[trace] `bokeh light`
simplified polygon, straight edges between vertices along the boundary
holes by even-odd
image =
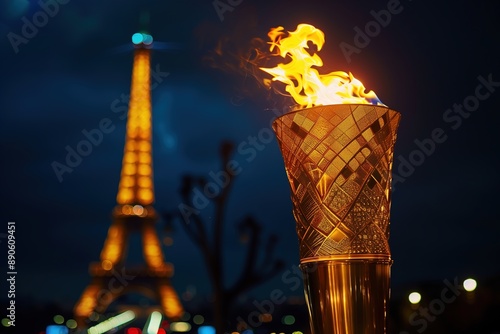
[[[136,33],[132,35],[132,42],[137,45],[142,43],[143,41],[143,34],[139,33]]]
[[[136,45],[144,44],[147,45],[151,45],[153,42],[153,38],[150,34],[144,33],[134,33],[132,36],[132,43]]]
[[[216,331],[214,327],[212,326],[202,326],[198,328],[198,334],[216,334]]]
[[[50,325],[46,327],[46,329],[45,334],[68,334],[69,332],[68,328],[66,326],[60,325]]]
[[[271,322],[273,318],[271,314],[267,313],[263,313],[265,314],[260,314],[259,317],[260,322],[264,323]]]
[[[141,330],[140,328],[132,327],[133,328],[128,328],[125,333],[128,334],[141,334]]]
[[[77,326],[77,322],[73,319],[69,319],[68,321],[67,319],[66,326],[71,329],[75,329]]]
[[[134,214],[139,216],[143,214],[144,213],[144,209],[143,206],[139,205],[134,205],[132,210]]]
[[[173,332],[187,332],[191,330],[191,326],[189,323],[185,322],[172,322],[170,326],[170,330]]]
[[[162,315],[159,311],[155,311],[153,312],[152,312],[149,318],[148,323],[149,323],[146,330],[145,328],[144,334],[157,334],[158,330],[160,327],[162,320]]]
[[[421,298],[421,297],[420,293],[416,292],[413,292],[409,294],[408,298],[410,302],[410,303],[414,304],[418,304],[420,302]]]
[[[200,325],[204,323],[204,317],[201,315],[196,315],[193,317],[193,321],[196,325]]]
[[[295,317],[292,315],[287,315],[282,318],[282,323],[286,325],[293,325],[295,322]]]
[[[53,318],[54,323],[59,324],[63,324],[64,322],[64,317],[61,315],[55,315]]]
[[[112,317],[92,327],[88,328],[88,334],[100,334],[131,321],[135,318],[135,312],[129,310],[122,313]]]
[[[143,34],[143,43],[147,45],[148,45],[152,44],[153,40],[152,36],[148,34]]]
[[[474,291],[477,287],[477,281],[471,278],[467,278],[469,279],[464,280],[463,285],[464,289],[469,292]]]

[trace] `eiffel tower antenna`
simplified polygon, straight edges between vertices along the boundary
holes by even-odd
[[[141,13],[139,21],[140,21],[141,29],[147,30],[149,29],[150,17],[150,12],[147,10],[143,10]]]
[[[138,36],[141,34],[149,35],[150,23],[150,10],[142,10],[139,19],[139,29],[137,33],[132,36],[132,45],[129,43],[116,46],[109,49],[108,48],[108,52],[114,54],[118,53],[129,52],[135,48],[134,36]],[[185,48],[182,44],[174,42],[165,42],[156,40],[155,42],[148,45],[148,48],[156,50],[162,52],[168,52],[177,50],[181,50]]]
[[[155,199],[153,183],[151,90],[150,56],[153,39],[149,33],[143,31],[133,34],[132,40],[135,47],[130,98],[126,130],[126,135],[123,160],[115,207],[112,214],[112,222],[100,256],[100,262],[90,264],[91,282],[83,292],[74,309],[75,316],[80,326],[91,320],[94,313],[104,313],[110,304],[122,295],[132,292],[139,292],[158,301],[162,312],[168,319],[178,319],[184,312],[176,292],[171,285],[170,279],[173,275],[173,265],[165,262],[160,242],[155,229],[157,215],[153,205]],[[126,251],[129,238],[134,233],[141,234],[144,263],[138,267],[126,266]],[[140,20],[149,20],[144,13]]]

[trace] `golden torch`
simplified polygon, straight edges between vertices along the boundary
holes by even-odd
[[[387,305],[390,291],[390,268],[392,261],[388,243],[391,181],[393,151],[400,114],[382,104],[373,91],[366,93],[363,84],[349,73],[337,71],[322,76],[315,68],[323,65],[320,57],[308,47],[313,43],[319,52],[324,43],[324,33],[310,25],[300,24],[294,32],[284,32],[282,26],[269,32],[271,51],[289,61],[272,68],[261,68],[273,76],[273,80],[286,83],[286,90],[302,108],[276,118],[273,125],[284,160],[286,172],[290,184],[293,210],[300,247],[300,262],[304,277],[304,286],[313,334],[347,333],[352,334],[385,333]]]

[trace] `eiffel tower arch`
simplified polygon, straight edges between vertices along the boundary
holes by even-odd
[[[74,308],[74,314],[80,326],[87,322],[93,313],[104,313],[110,304],[121,296],[133,292],[138,292],[157,301],[162,312],[167,318],[175,320],[181,316],[184,311],[177,294],[170,282],[173,272],[173,265],[165,261],[158,236],[155,229],[157,215],[153,207],[154,199],[152,151],[152,134],[150,50],[152,39],[150,35],[141,34],[145,37],[135,44],[130,100],[126,128],[126,136],[120,181],[116,200],[117,204],[112,212],[112,221],[98,262],[90,264],[91,283],[86,287]],[[133,234],[139,234],[141,238],[144,263],[134,267],[125,265],[129,238]]]

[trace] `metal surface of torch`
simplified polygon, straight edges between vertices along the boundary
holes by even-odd
[[[388,243],[390,206],[391,174],[394,147],[400,114],[384,106],[365,104],[340,104],[314,107],[288,113],[276,119],[273,125],[285,163],[285,167],[291,190],[293,209],[300,246],[301,267],[304,274],[304,287],[310,318],[312,334],[351,333],[358,334],[386,333],[386,314],[390,291],[390,268],[392,261]]]

